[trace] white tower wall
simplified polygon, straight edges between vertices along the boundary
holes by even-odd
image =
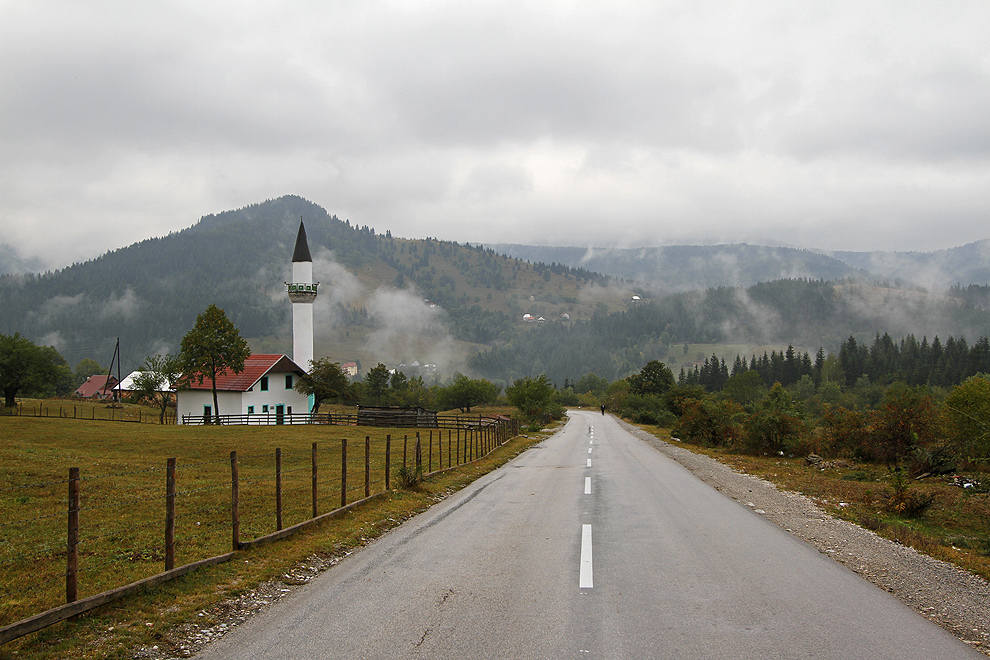
[[[293,303],[293,362],[308,372],[311,367],[310,363],[313,359],[314,351],[313,308],[311,303]]]
[[[305,302],[293,302],[293,361],[307,372],[314,357],[314,318],[312,301]],[[292,266],[293,274],[293,282],[299,284],[312,284],[312,262],[293,262]]]

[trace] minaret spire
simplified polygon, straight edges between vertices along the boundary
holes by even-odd
[[[292,258],[292,262],[312,262],[309,246],[304,224],[301,217],[294,250]]]

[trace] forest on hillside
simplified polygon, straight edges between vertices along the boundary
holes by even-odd
[[[626,376],[651,360],[662,360],[684,343],[738,343],[796,345],[837,353],[848,336],[867,342],[879,333],[897,336],[918,335],[926,341],[949,336],[978,338],[990,333],[990,312],[987,305],[988,286],[957,287],[954,297],[910,295],[858,285],[838,286],[829,282],[803,279],[768,282],[745,288],[718,287],[704,291],[669,295],[619,313],[597,314],[589,320],[550,324],[519,333],[472,358],[472,368],[484,377],[504,380],[546,373],[556,382],[575,381],[589,370],[612,381]]]
[[[461,369],[505,384],[519,377],[547,374],[557,384],[593,372],[611,380],[626,377],[651,359],[665,359],[685,344],[735,343],[788,345],[835,354],[849,336],[868,343],[877,333],[900,337],[912,335],[931,342],[937,337],[978,338],[990,333],[990,286],[956,285],[942,295],[882,282],[866,283],[857,279],[794,278],[763,281],[746,286],[717,286],[630,300],[628,286],[578,266],[517,260],[489,248],[430,238],[404,239],[341,219],[303,198],[290,196],[205,217],[188,229],[142,242],[52,273],[0,276],[0,335],[18,333],[39,344],[55,346],[71,366],[88,357],[106,364],[119,336],[125,357],[136,367],[146,356],[175,350],[181,337],[210,303],[224,309],[245,338],[289,337],[291,319],[283,282],[290,277],[289,257],[300,218],[304,217],[314,258],[334,277],[354,282],[323,281],[319,303],[329,310],[322,316],[338,340],[354,331],[356,338],[380,330],[386,321],[362,298],[344,299],[342,288],[362,288],[366,297],[382,290],[406,292],[405,303],[437,307],[427,336],[465,342],[476,351],[466,364],[450,364],[441,380]],[[523,314],[546,318],[544,323],[523,323]],[[369,354],[364,361],[372,364],[384,358]]]

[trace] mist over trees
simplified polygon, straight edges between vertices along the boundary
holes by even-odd
[[[823,348],[825,353],[837,353],[850,337],[863,344],[882,331],[889,342],[891,336],[905,336],[905,359],[917,352],[926,356],[917,369],[938,369],[940,364],[956,365],[959,359],[942,357],[940,343],[935,358],[925,337],[981,337],[990,332],[990,316],[980,287],[968,287],[966,297],[953,298],[877,289],[853,283],[835,283],[801,279],[761,283],[745,288],[720,287],[704,291],[674,294],[618,312],[599,314],[588,320],[548,324],[520,332],[473,357],[470,365],[483,377],[504,380],[547,373],[555,382],[573,381],[590,371],[612,380],[625,377],[650,360],[662,360],[681,343],[740,343],[798,345]],[[890,360],[891,348],[876,348],[877,360]],[[701,379],[714,377],[711,364],[701,369]],[[956,356],[964,339],[954,339],[952,356]],[[905,378],[916,383],[922,372]],[[916,331],[923,335],[920,342],[914,339]],[[777,369],[768,364],[763,371]]]
[[[340,219],[301,197],[288,196],[207,217],[188,229],[108,253],[94,260],[45,274],[0,276],[0,332],[56,347],[73,365],[86,358],[107,361],[117,336],[136,369],[142,356],[176,352],[180,339],[208,303],[223,308],[244,337],[273,346],[291,334],[291,308],[285,299],[283,281],[289,277],[289,258],[300,215],[305,218],[312,250],[329,255],[358,279],[404,289],[411,301],[438,306],[429,336],[472,343],[468,362],[451,365],[441,379],[462,371],[505,386],[516,379],[546,374],[554,383],[575,382],[589,372],[611,382],[636,372],[651,359],[663,362],[683,344],[722,343],[792,345],[836,355],[850,336],[861,346],[881,335],[918,338],[918,352],[948,348],[948,339],[976,341],[990,333],[990,285],[961,283],[940,294],[886,282],[838,279],[851,274],[818,253],[746,247],[732,251],[728,246],[702,246],[664,253],[664,259],[708,260],[709,275],[728,278],[727,262],[759,279],[814,263],[821,278],[774,279],[741,286],[721,285],[700,289],[708,280],[697,280],[696,290],[651,294],[648,286],[637,305],[600,275],[556,252],[546,253],[549,263],[514,260],[490,248],[434,239],[406,240]],[[364,304],[330,298],[326,317],[341,337],[353,331],[371,335],[385,322]],[[709,365],[699,370],[700,379],[725,378]],[[332,296],[338,282],[323,282],[320,300]],[[523,313],[546,317],[546,323],[523,323]],[[386,355],[360,356],[396,368]],[[356,358],[334,352],[335,360]],[[922,378],[905,373],[908,382]]]

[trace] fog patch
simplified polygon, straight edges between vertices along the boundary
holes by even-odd
[[[128,321],[136,319],[140,313],[142,304],[131,287],[127,287],[123,294],[119,296],[112,295],[102,305],[102,314],[106,316],[116,316]]]
[[[367,294],[367,289],[354,274],[336,260],[333,252],[324,248],[314,256],[313,267],[313,281],[319,283],[318,295],[314,304],[314,333],[317,338],[326,339],[330,331],[337,326],[346,323],[346,319],[341,318],[343,313],[350,307],[360,307]]]
[[[52,331],[40,337],[36,343],[36,345],[43,346],[50,346],[56,349],[61,354],[67,345],[66,341],[59,331]]]
[[[445,311],[428,303],[412,289],[397,289],[383,287],[376,290],[367,301],[366,308],[375,328],[366,338],[365,348],[379,361],[393,367],[418,361],[423,365],[435,365],[438,373],[452,373],[452,369],[461,369],[453,337],[448,330]]]
[[[41,326],[49,325],[62,316],[68,314],[82,316],[86,302],[86,296],[83,292],[72,296],[57,295],[45,301],[34,311],[28,312],[27,317]]]

